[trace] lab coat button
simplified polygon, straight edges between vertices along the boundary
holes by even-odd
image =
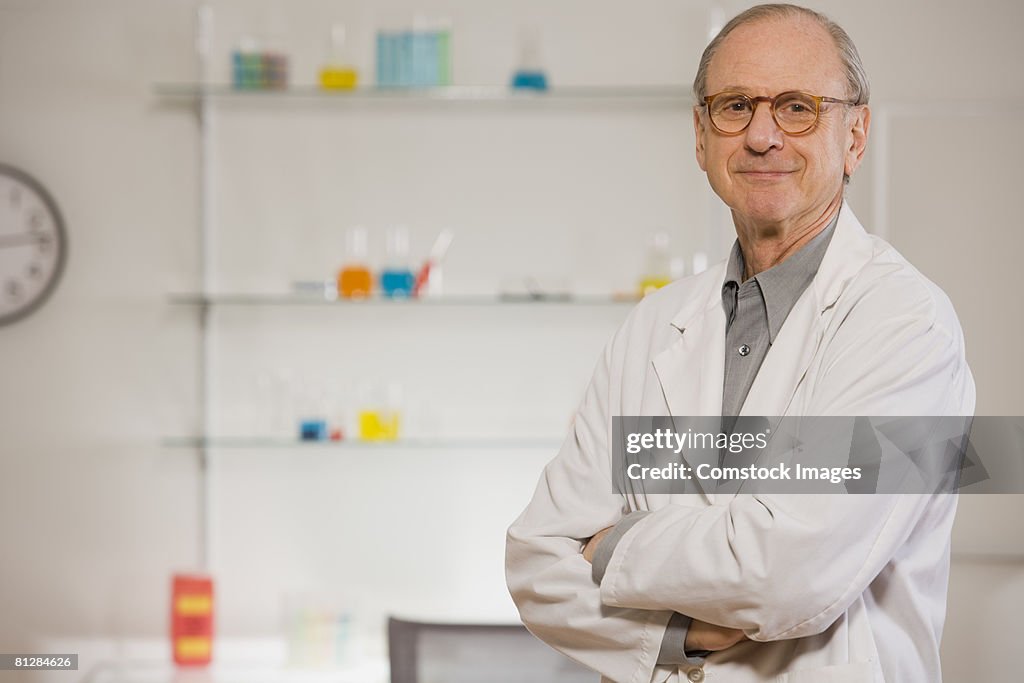
[[[744,343],[743,345],[739,346],[737,350],[741,356],[747,356],[750,352],[750,347]]]
[[[699,668],[695,668],[690,670],[687,674],[688,680],[694,683],[699,683],[704,680],[704,673],[703,669]]]

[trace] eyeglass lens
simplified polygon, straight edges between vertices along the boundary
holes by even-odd
[[[817,106],[814,98],[806,94],[798,92],[782,93],[774,99],[773,111],[776,122],[786,133],[798,133],[806,131],[817,121]],[[727,93],[716,96],[711,103],[710,114],[713,122],[721,131],[729,133],[740,132],[748,126],[754,114],[754,104],[750,98],[740,93]]]

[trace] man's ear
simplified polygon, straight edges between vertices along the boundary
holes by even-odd
[[[846,175],[852,177],[861,163],[866,149],[870,123],[870,110],[868,106],[864,105],[856,108],[849,126],[848,140],[849,144],[846,154],[844,170]]]
[[[701,115],[701,111],[699,107],[694,107],[693,112],[693,116],[696,144],[696,156],[697,162],[701,170],[706,172],[705,157],[705,127]]]

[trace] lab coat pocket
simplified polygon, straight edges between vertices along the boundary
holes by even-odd
[[[873,668],[870,663],[862,662],[829,666],[820,668],[792,671],[772,679],[772,683],[883,683],[874,677]]]

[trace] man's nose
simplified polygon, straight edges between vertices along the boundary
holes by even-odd
[[[784,141],[784,134],[774,120],[771,110],[771,105],[767,102],[757,102],[749,125],[745,132],[745,144],[754,153],[764,153],[773,148],[781,149]]]

